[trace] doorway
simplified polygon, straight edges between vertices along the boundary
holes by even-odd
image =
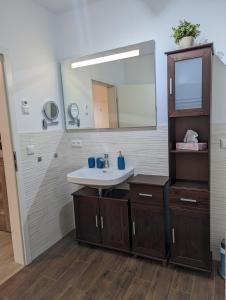
[[[7,95],[6,79],[5,72],[4,56],[0,53],[0,135],[1,139],[0,150],[0,267],[0,284],[5,281],[21,269],[25,263],[22,233],[17,186],[15,162],[13,147],[13,143],[9,113],[9,103]]]
[[[118,128],[118,113],[117,94],[117,90],[115,86],[102,82],[93,80],[92,83],[93,100],[94,114],[94,120],[95,128]]]

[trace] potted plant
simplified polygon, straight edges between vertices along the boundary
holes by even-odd
[[[200,29],[199,31],[200,24],[192,24],[191,22],[184,20],[180,20],[178,26],[172,28],[173,32],[173,35],[172,35],[177,45],[178,43],[181,48],[185,48],[192,47],[194,43],[194,39],[198,37],[200,34]]]

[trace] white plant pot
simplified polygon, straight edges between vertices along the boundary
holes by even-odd
[[[186,37],[183,37],[179,42],[180,49],[181,48],[188,48],[193,46],[194,44],[194,37],[190,36]]]

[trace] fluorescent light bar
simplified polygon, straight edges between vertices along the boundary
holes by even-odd
[[[116,54],[110,55],[92,59],[76,62],[71,64],[71,67],[74,68],[78,68],[92,65],[104,63],[119,60],[134,57],[139,56],[140,52],[138,48],[137,50],[133,50]]]

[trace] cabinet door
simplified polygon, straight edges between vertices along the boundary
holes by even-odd
[[[164,258],[166,254],[165,247],[165,238],[164,221],[164,217],[163,210],[155,206],[133,203],[131,205],[132,225],[133,247],[133,251],[138,254],[141,254],[153,257]]]
[[[209,215],[208,211],[196,210],[191,210],[176,208],[171,208],[172,228],[172,246],[171,261],[181,264],[187,265],[192,267],[206,269],[210,269],[210,234]]]
[[[80,240],[89,242],[94,243],[101,243],[100,227],[99,212],[99,198],[97,197],[81,196],[77,195],[79,196],[75,196],[74,202],[75,204],[75,213],[76,233],[77,239]]]
[[[169,96],[169,112],[170,116],[178,116],[209,114],[211,68],[211,48],[206,48],[204,49],[193,50],[180,53],[172,54],[168,56]]]
[[[100,209],[101,226],[102,234],[102,241],[104,245],[111,247],[125,250],[129,250],[130,246],[129,237],[128,200],[105,198],[100,199],[101,204]]]

